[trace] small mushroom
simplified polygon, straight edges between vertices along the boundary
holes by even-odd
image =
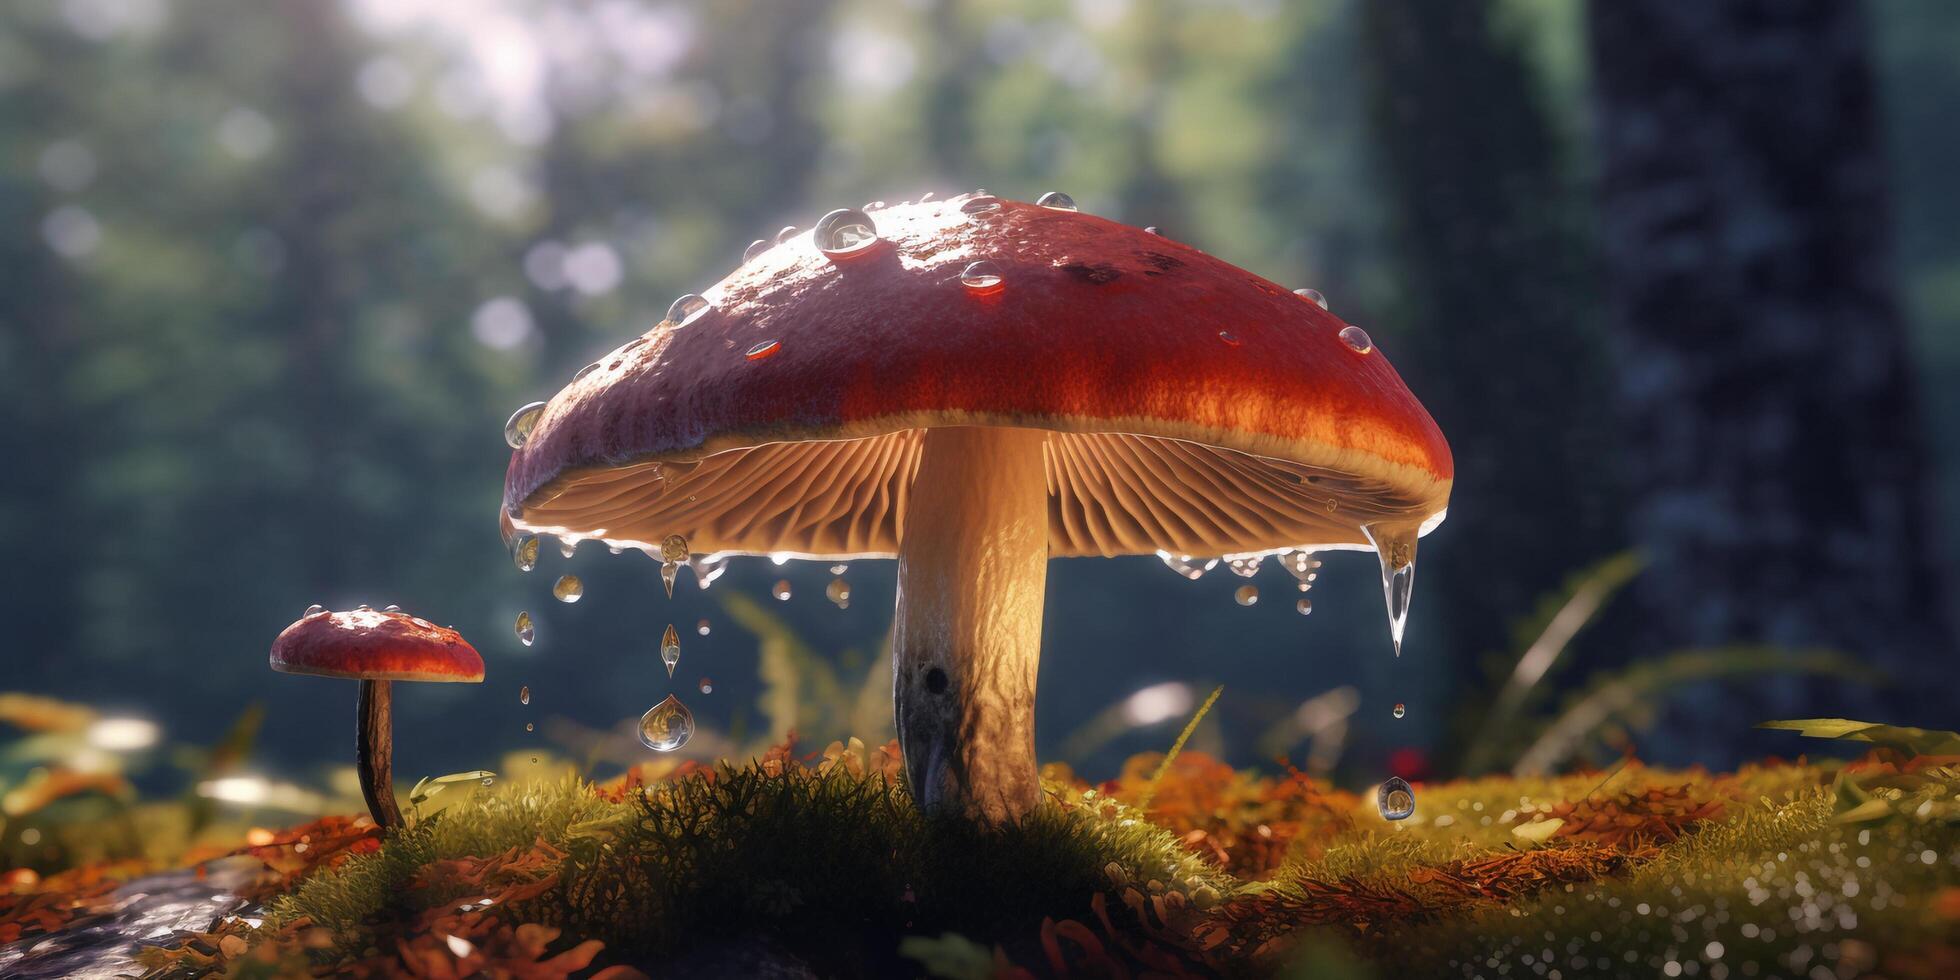
[[[301,618],[279,634],[270,651],[270,667],[281,672],[360,680],[357,714],[357,767],[365,799],[377,826],[394,829],[404,822],[392,789],[391,682],[395,681],[481,683],[485,669],[480,655],[459,633],[402,612],[380,612],[364,609],[344,612],[315,612]]]
[[[709,308],[660,325],[613,356],[619,368],[581,378],[550,400],[508,468],[502,520],[528,533],[576,534],[649,550],[676,534],[696,553],[899,560],[894,659],[897,726],[912,794],[919,804],[994,823],[1020,818],[1041,798],[1034,755],[1034,699],[1046,575],[1051,557],[1142,555],[1253,555],[1303,547],[1379,551],[1398,644],[1418,536],[1442,520],[1454,470],[1443,434],[1365,333],[1286,288],[1172,240],[1085,213],[1004,200],[972,209],[958,196],[851,216],[878,237],[839,254],[806,236],[762,252],[703,294]]]

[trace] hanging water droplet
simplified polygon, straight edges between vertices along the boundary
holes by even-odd
[[[702,618],[697,622],[696,629],[698,635],[707,636],[711,634],[711,624],[708,619]]]
[[[1220,330],[1218,334],[1219,339],[1229,346],[1236,347],[1240,346],[1241,342],[1237,335],[1229,331]]]
[[[770,249],[771,243],[765,239],[756,239],[745,249],[742,259],[743,264],[752,262]]]
[[[674,584],[678,574],[679,564],[669,561],[663,561],[660,570],[660,576],[667,596],[670,600],[673,595]]]
[[[1259,598],[1259,591],[1256,586],[1248,584],[1240,587],[1234,593],[1236,602],[1242,606],[1251,606],[1257,603]]]
[[[1316,289],[1308,288],[1300,288],[1293,291],[1295,295],[1303,299],[1314,302],[1324,310],[1329,309],[1329,305],[1325,296]]]
[[[1302,615],[1311,615],[1313,608],[1313,604],[1311,600],[1306,598],[1301,598],[1296,601],[1295,607],[1297,612]]]
[[[559,550],[563,558],[573,558],[580,542],[578,539],[567,537],[559,537]]]
[[[680,644],[677,631],[673,625],[669,623],[661,639],[661,657],[671,679],[680,659]]]
[[[529,535],[524,535],[516,538],[512,550],[513,562],[519,571],[528,572],[534,569],[538,559],[540,547],[539,538]]]
[[[515,623],[515,634],[525,647],[532,646],[535,636],[535,630],[532,618],[527,611],[523,611],[518,614]]]
[[[1201,577],[1203,573],[1215,567],[1218,563],[1218,559],[1211,559],[1200,562],[1191,555],[1176,555],[1160,550],[1156,554],[1170,569],[1181,576],[1194,581]]]
[[[792,592],[791,583],[786,579],[779,579],[772,588],[771,593],[775,598],[782,601],[786,601],[791,598]]]
[[[677,327],[689,324],[710,309],[710,304],[705,298],[697,294],[688,293],[681,296],[670,305],[665,318],[666,321]]]
[[[699,680],[698,687],[700,693],[705,694],[713,693],[713,684],[711,678],[704,677]]]
[[[319,604],[313,604],[308,606],[303,614],[303,617],[310,617],[325,612],[325,607]]]
[[[1304,592],[1310,590],[1322,563],[1313,552],[1305,550],[1294,550],[1281,553],[1279,560],[1282,567],[1297,580],[1299,591]]]
[[[875,224],[862,210],[844,208],[831,211],[822,217],[813,230],[813,241],[823,254],[834,259],[858,254],[876,244],[879,239]]]
[[[528,439],[546,405],[542,400],[525,405],[514,412],[507,421],[504,431],[504,437],[509,447],[514,449],[522,447]]]
[[[770,554],[769,558],[773,565],[780,567],[784,565],[794,557],[792,554],[785,552],[779,552]]]
[[[784,244],[798,234],[798,228],[793,225],[786,225],[778,231],[775,237],[776,244]]]
[[[1380,561],[1385,599],[1394,649],[1398,658],[1412,597],[1417,540],[1416,527],[1385,527],[1381,525],[1369,525],[1362,529],[1377,550]]]
[[[748,360],[757,361],[771,357],[781,350],[781,342],[772,339],[759,342],[748,349],[745,356]]]
[[[1373,350],[1372,340],[1364,329],[1358,326],[1349,325],[1340,330],[1339,337],[1342,342],[1357,353],[1366,354]]]
[[[974,197],[963,203],[960,209],[963,213],[971,215],[997,210],[1001,207],[1001,203],[997,197],[986,195]]]
[[[844,575],[848,570],[848,564],[842,563],[832,564],[829,569],[832,574],[838,576]]]
[[[1243,555],[1241,556],[1227,556],[1226,561],[1228,569],[1235,575],[1246,578],[1253,578],[1259,570],[1263,561],[1263,555]]]
[[[1401,719],[1405,717],[1406,713],[1406,707],[1404,703],[1397,702],[1392,709],[1392,716],[1397,719]]]
[[[1412,786],[1400,777],[1391,777],[1379,786],[1377,794],[1378,809],[1382,817],[1388,820],[1397,821],[1410,817],[1415,812],[1415,797]]]
[[[689,560],[689,544],[684,536],[677,534],[670,534],[663,539],[661,545],[661,577],[668,598],[672,598],[674,582],[678,573],[679,564]]]
[[[521,705],[529,705],[531,698],[530,690],[527,684],[520,687],[519,699]]]
[[[1076,211],[1077,207],[1071,196],[1061,191],[1052,191],[1042,194],[1035,203],[1040,206],[1057,210]]]
[[[384,607],[382,611],[385,613],[398,613],[402,612],[402,608],[396,604],[391,604]]]
[[[840,577],[832,580],[826,587],[826,597],[840,608],[848,608],[851,592],[851,588],[848,582]]]
[[[647,711],[641,718],[639,729],[640,740],[651,749],[662,752],[673,752],[685,745],[693,731],[694,723],[691,711],[670,694],[666,699]]]
[[[990,261],[981,260],[972,262],[965,266],[960,275],[960,280],[970,293],[977,295],[984,295],[999,291],[1004,283],[1004,278],[996,265]]]
[[[560,601],[566,603],[576,603],[581,599],[584,593],[584,586],[579,576],[567,574],[560,577],[555,583],[552,589],[553,596]]]
[[[709,586],[726,572],[728,563],[727,557],[696,556],[689,559],[688,564],[694,574],[697,587],[705,591]]]

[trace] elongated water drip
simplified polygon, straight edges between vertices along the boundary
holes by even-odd
[[[1365,526],[1363,530],[1377,550],[1380,561],[1386,606],[1395,654],[1399,656],[1413,590],[1418,527],[1414,525],[1378,525]]]
[[[680,644],[677,631],[673,625],[669,624],[664,633],[661,643],[661,656],[669,677],[672,678],[680,657]]]

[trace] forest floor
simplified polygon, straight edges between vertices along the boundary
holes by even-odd
[[[408,828],[384,836],[365,818],[331,818],[181,855],[173,866],[192,869],[225,853],[258,862],[234,909],[202,931],[166,931],[134,954],[148,975],[518,977],[681,975],[1024,977],[1233,976],[1404,977],[1473,976],[1960,977],[1960,758],[1887,745],[1855,763],[1766,763],[1731,773],[1651,769],[1636,762],[1541,781],[1499,777],[1417,785],[1414,817],[1387,822],[1373,801],[1294,772],[1275,777],[1243,773],[1196,753],[1133,758],[1121,778],[1091,787],[1057,765],[1044,772],[1050,801],[1023,826],[993,832],[919,816],[899,785],[896,745],[868,749],[854,741],[803,755],[786,745],[742,766],[684,766],[651,779],[636,771],[611,781],[459,779],[416,787]],[[0,951],[29,951],[10,968],[29,974],[34,950],[78,923],[96,923],[130,899],[123,883],[164,870],[153,861],[0,872]]]

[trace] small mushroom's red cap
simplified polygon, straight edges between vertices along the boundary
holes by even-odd
[[[923,430],[940,426],[1005,426],[1045,430],[1053,556],[1170,552],[1209,556],[1297,547],[1367,547],[1364,525],[1433,526],[1443,515],[1454,473],[1449,449],[1437,426],[1367,336],[1290,290],[1181,243],[1088,214],[967,196],[869,211],[881,240],[847,255],[825,255],[806,234],[765,251],[705,293],[710,307],[680,323],[665,322],[605,357],[551,399],[507,470],[505,514],[518,528],[648,547],[677,532],[698,552],[884,557],[894,554]],[[999,281],[961,274],[975,260],[992,263]]]
[[[303,617],[285,629],[273,642],[269,666],[280,672],[355,679],[478,683],[484,678],[484,665],[479,653],[459,633],[405,613],[359,610],[342,612],[319,612]]]

